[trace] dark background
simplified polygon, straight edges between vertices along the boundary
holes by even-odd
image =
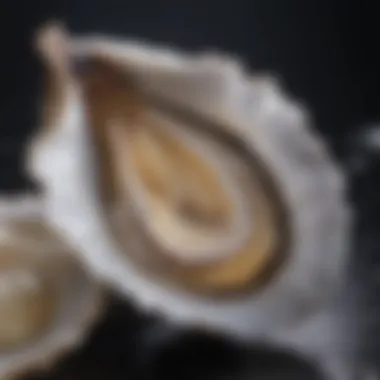
[[[161,0],[103,0],[0,0],[1,55],[0,66],[1,101],[0,106],[0,187],[5,192],[21,191],[32,187],[22,170],[22,150],[27,138],[36,124],[38,95],[41,84],[41,69],[31,47],[31,40],[36,27],[53,18],[63,20],[73,32],[106,32],[122,36],[143,37],[155,42],[168,43],[189,49],[219,48],[242,56],[253,69],[277,74],[287,89],[310,108],[317,127],[330,143],[338,159],[350,169],[350,195],[358,212],[353,261],[359,277],[371,278],[367,268],[374,268],[379,261],[377,232],[379,228],[379,186],[376,180],[379,173],[379,154],[365,147],[360,136],[365,126],[378,121],[380,115],[378,33],[376,2],[320,0],[235,0],[231,1]],[[307,365],[280,353],[272,353],[253,347],[236,347],[215,337],[208,337],[196,332],[175,332],[161,322],[138,316],[130,307],[114,299],[109,312],[85,347],[62,364],[45,379],[117,379],[164,378],[169,374],[191,379],[211,378],[211,374],[227,373],[226,378],[260,378],[259,374],[267,371],[306,370]],[[365,296],[372,308],[371,313],[379,308],[372,281]],[[363,345],[363,352],[371,359],[376,358],[375,342]],[[377,326],[370,326],[368,334],[374,336]],[[182,370],[174,368],[177,364]]]

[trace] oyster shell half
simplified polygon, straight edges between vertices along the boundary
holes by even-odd
[[[22,196],[9,199],[0,199],[0,379],[12,379],[21,375],[28,371],[44,368],[51,365],[62,354],[83,340],[101,310],[101,292],[71,253],[43,221],[43,207],[41,201],[33,197]]]
[[[94,273],[145,308],[162,312],[175,321],[206,326],[246,338],[275,335],[278,330],[292,325],[331,299],[341,284],[346,261],[349,226],[349,211],[344,198],[344,178],[320,138],[309,127],[304,112],[284,95],[275,81],[249,75],[239,61],[217,54],[189,54],[136,42],[117,40],[100,36],[71,38],[57,26],[49,26],[40,33],[38,42],[49,78],[50,95],[45,97],[46,117],[31,146],[26,162],[33,176],[43,185],[48,205],[48,217],[64,237],[70,241]]]

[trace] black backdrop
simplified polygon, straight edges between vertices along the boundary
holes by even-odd
[[[317,126],[331,144],[338,157],[347,164],[354,154],[364,158],[366,170],[352,176],[352,195],[359,213],[359,221],[357,246],[363,256],[364,250],[371,265],[375,262],[378,244],[376,240],[378,201],[375,178],[378,174],[377,155],[369,155],[353,136],[367,123],[376,122],[380,115],[378,40],[375,6],[366,1],[310,0],[235,0],[231,1],[147,0],[0,0],[1,49],[0,158],[0,186],[3,191],[20,191],[31,186],[22,169],[22,148],[36,121],[36,105],[41,76],[40,68],[31,48],[31,38],[36,27],[53,18],[62,20],[75,32],[104,32],[145,38],[162,43],[168,43],[191,49],[217,48],[239,54],[256,70],[276,73],[290,92],[309,106]],[[161,324],[136,316],[125,306],[116,301],[108,316],[87,346],[54,373],[52,378],[66,379],[85,378],[87,373],[98,379],[139,378],[151,375],[148,364],[159,366],[160,371],[152,370],[155,378],[174,370],[168,361],[180,363],[190,379],[208,378],[208,371],[221,371],[220,361],[230,366],[230,370],[239,372],[250,361],[250,369],[255,373],[265,367],[288,366],[292,360],[276,354],[270,355],[263,351],[237,349],[193,333],[178,338],[165,349],[152,343],[152,337],[159,337],[163,330]],[[211,359],[217,354],[229,356],[228,360]],[[178,341],[186,340],[188,344]]]

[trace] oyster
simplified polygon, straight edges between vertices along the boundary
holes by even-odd
[[[1,199],[0,204],[0,374],[0,379],[12,379],[27,371],[45,367],[51,364],[63,353],[81,342],[99,314],[101,307],[100,290],[88,276],[68,249],[57,237],[43,221],[43,207],[41,201],[33,197],[22,196],[11,199]]]
[[[95,274],[145,309],[158,311],[174,321],[204,326],[243,339],[263,339],[304,349],[307,344],[296,334],[284,334],[309,321],[334,300],[343,282],[348,253],[350,212],[346,202],[344,178],[322,140],[312,129],[302,109],[284,95],[276,81],[268,78],[250,76],[239,61],[216,53],[190,54],[140,43],[97,36],[71,38],[59,27],[49,26],[40,33],[38,41],[54,94],[44,98],[48,111],[40,129],[32,142],[26,162],[32,175],[44,188],[48,205],[47,216],[65,238],[76,247],[79,254]]]

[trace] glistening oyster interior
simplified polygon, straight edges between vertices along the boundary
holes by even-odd
[[[340,290],[346,267],[350,214],[346,201],[343,175],[332,159],[324,143],[311,129],[302,109],[289,100],[274,81],[249,75],[238,61],[216,54],[189,54],[127,41],[117,41],[107,38],[72,38],[54,26],[43,31],[39,39],[39,46],[49,74],[53,95],[45,98],[51,102],[43,127],[32,143],[27,165],[34,176],[43,186],[48,205],[47,216],[65,238],[77,248],[78,253],[95,274],[145,309],[157,310],[176,322],[206,327],[240,339],[265,340],[277,345],[286,345],[318,359],[325,366],[325,355],[346,367],[349,361],[337,336],[347,331],[344,322],[330,335],[337,316],[326,311]],[[89,65],[84,73],[75,73],[72,63],[83,58]],[[326,324],[326,334],[315,341],[315,325]]]
[[[265,276],[275,274],[275,267],[285,255],[284,250],[288,237],[285,208],[275,190],[275,185],[267,178],[262,164],[236,139],[216,126],[209,125],[201,119],[193,118],[166,112],[139,94],[132,84],[128,85],[123,74],[107,62],[98,62],[95,57],[83,79],[84,95],[91,125],[94,129],[94,138],[102,167],[100,184],[105,208],[114,232],[123,247],[140,265],[141,269],[148,268],[155,274],[201,292],[225,293],[237,290],[252,291],[252,285],[259,285]],[[138,241],[141,246],[135,247],[133,240]]]

